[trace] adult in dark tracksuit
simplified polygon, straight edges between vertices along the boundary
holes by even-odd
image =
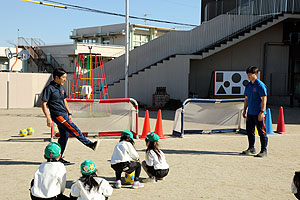
[[[67,76],[66,72],[61,68],[56,68],[53,73],[53,81],[51,81],[49,85],[44,88],[42,96],[42,109],[47,119],[47,126],[51,127],[52,120],[56,123],[60,133],[60,137],[57,142],[61,145],[61,155],[63,155],[68,139],[70,133],[73,135],[81,142],[85,145],[94,150],[96,149],[98,142],[92,142],[84,136],[77,126],[72,122],[72,118],[68,104],[66,100],[67,96],[63,85],[65,83]],[[62,158],[59,161],[66,164],[70,163]],[[48,108],[50,112],[49,116]]]
[[[246,85],[244,94],[245,96],[244,106],[243,113],[243,117],[246,118],[246,127],[248,138],[249,145],[248,149],[242,152],[242,154],[248,155],[256,153],[254,146],[255,142],[255,126],[256,126],[260,137],[261,147],[261,151],[254,157],[263,157],[267,156],[267,150],[268,138],[265,129],[265,125],[264,123],[266,110],[267,96],[267,89],[264,83],[257,78],[258,68],[253,66],[251,66],[246,70],[249,81],[250,80],[248,84]],[[246,111],[248,107],[247,116]]]

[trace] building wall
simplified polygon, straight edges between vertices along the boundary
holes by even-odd
[[[157,87],[166,87],[166,91],[170,96],[171,99],[175,99],[183,101],[188,97],[188,84],[189,62],[191,56],[187,55],[178,55],[175,57],[171,57],[170,60],[165,60],[164,62],[145,70],[145,71],[135,74],[131,77],[129,77],[128,96],[137,100],[141,104],[152,105],[152,96],[155,92]],[[120,81],[120,82],[108,87],[108,91],[111,98],[124,98],[125,92],[125,80]]]
[[[274,102],[277,97],[281,96],[280,100],[284,104],[288,104],[288,98],[284,92],[288,89],[283,87],[282,85],[287,86],[287,75],[289,66],[288,65],[289,55],[287,47],[278,45],[270,50],[266,53],[266,49],[265,45],[269,43],[281,43],[283,31],[283,24],[281,23],[276,25],[237,44],[202,60],[191,60],[191,64],[189,84],[189,91],[197,95],[202,98],[206,98],[208,97],[213,71],[219,70],[222,71],[240,71],[246,70],[247,67],[251,65],[258,66],[262,74],[262,79],[268,87],[268,95],[270,95],[270,91],[278,91],[279,88],[283,92],[274,94],[269,98],[269,102]],[[276,84],[272,83],[271,78],[272,74],[274,78],[274,72],[280,72],[282,84],[280,87]]]
[[[0,93],[1,91],[0,100],[0,108],[7,108],[7,82],[9,78],[9,108],[30,108],[36,106],[41,106],[41,94],[44,88],[52,79],[51,74],[29,73],[10,73],[4,72],[0,74]]]

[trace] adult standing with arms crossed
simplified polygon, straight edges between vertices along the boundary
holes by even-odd
[[[266,111],[267,95],[267,89],[265,84],[257,78],[258,68],[254,66],[249,66],[246,71],[249,80],[251,81],[246,85],[244,94],[245,96],[244,106],[243,113],[243,117],[246,118],[246,127],[248,138],[249,145],[248,149],[241,153],[245,155],[257,154],[254,146],[255,142],[255,126],[256,126],[260,137],[261,147],[261,151],[254,157],[263,157],[267,156],[267,150],[268,138],[265,129],[265,123],[264,123]]]
[[[56,68],[53,72],[53,81],[51,81],[49,85],[44,88],[42,95],[42,109],[47,119],[47,126],[51,128],[52,120],[57,124],[60,133],[60,137],[57,142],[61,145],[61,155],[63,155],[69,137],[69,133],[73,135],[81,142],[85,145],[93,150],[96,150],[99,141],[92,142],[84,136],[78,127],[73,123],[72,118],[68,104],[66,99],[67,97],[64,86],[63,86],[67,79],[67,73],[61,68]],[[71,163],[67,161],[62,158],[62,157],[58,160],[65,164]],[[49,115],[48,108],[50,112]]]

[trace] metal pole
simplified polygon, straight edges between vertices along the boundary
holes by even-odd
[[[262,14],[262,0],[260,0],[260,12],[259,10],[261,16]]]
[[[7,80],[7,111],[9,108],[9,80]],[[9,72],[8,71],[8,73],[9,73]]]
[[[293,0],[292,11],[292,13],[294,13],[295,1]]]
[[[125,42],[125,98],[128,98],[128,76],[129,60],[129,0],[126,0],[126,18],[125,16],[126,25]]]

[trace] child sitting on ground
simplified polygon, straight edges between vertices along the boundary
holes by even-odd
[[[136,189],[137,188],[144,187],[144,184],[140,183],[139,180],[139,176],[141,172],[141,165],[139,161],[139,156],[137,152],[134,147],[133,135],[131,131],[127,130],[126,130],[121,133],[121,137],[119,143],[115,146],[111,159],[110,164],[111,162],[111,167],[115,170],[116,180],[115,188],[121,188],[122,184],[121,183],[121,176],[122,172],[125,172],[129,174],[135,171],[135,176],[134,181],[132,185],[132,188]]]
[[[102,178],[98,177],[97,178],[95,163],[91,160],[85,160],[81,165],[80,167],[82,175],[72,186],[71,189],[70,199],[91,200],[97,199],[98,200],[104,200],[112,194],[113,190],[113,189],[109,184],[109,182]]]
[[[35,173],[34,178],[31,183],[30,195],[32,200],[50,199],[53,200],[70,199],[62,194],[65,190],[66,180],[66,170],[65,165],[58,161],[61,156],[61,148],[59,144],[55,142],[50,142],[46,147],[44,151],[44,156],[47,161],[41,164]]]
[[[166,175],[167,177],[167,175],[169,171],[169,166],[166,161],[164,153],[160,150],[159,149],[159,145],[158,143],[159,137],[156,133],[152,132],[148,133],[145,140],[147,148],[145,157],[146,159],[142,162],[142,166],[145,171],[149,177],[141,181],[144,182],[154,182],[158,180],[163,180]]]
[[[296,171],[292,181],[291,188],[292,192],[298,200],[299,198],[300,200],[300,171]]]

